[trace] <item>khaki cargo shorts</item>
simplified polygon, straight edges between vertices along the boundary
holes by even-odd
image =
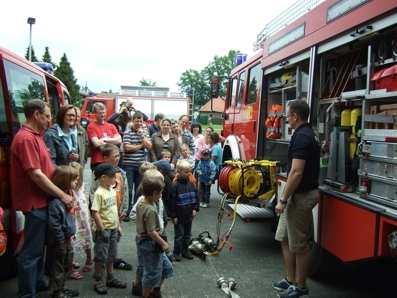
[[[279,221],[275,237],[276,240],[282,242],[288,242],[289,248],[291,252],[301,252],[307,248],[312,238],[313,230],[313,223],[312,210],[318,202],[319,194],[318,190],[314,190],[306,192],[294,194],[292,198],[288,202],[284,211],[281,215]]]

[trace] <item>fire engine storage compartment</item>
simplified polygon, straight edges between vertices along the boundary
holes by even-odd
[[[275,71],[265,75],[266,88],[264,92],[264,104],[266,108],[266,118],[261,121],[266,127],[266,135],[265,133],[263,159],[278,160],[281,173],[286,171],[288,151],[288,145],[292,132],[287,122],[286,112],[288,101],[299,98],[306,99],[307,95],[309,66],[309,59],[290,65],[286,65]]]
[[[339,258],[343,261],[348,262],[395,255],[396,251],[389,248],[388,238],[391,233],[397,230],[397,93],[394,89],[397,85],[397,51],[393,50],[397,42],[394,28],[385,32],[380,32],[371,39],[365,39],[356,43],[320,55],[320,77],[317,93],[319,100],[314,102],[318,117],[317,128],[323,145],[330,141],[330,134],[334,125],[340,125],[341,115],[333,115],[334,119],[330,119],[331,104],[339,114],[344,109],[361,107],[361,134],[358,135],[360,143],[357,151],[358,169],[351,173],[357,177],[350,194],[330,185],[320,185],[321,195],[319,207],[319,224],[318,237],[320,246]],[[390,45],[384,46],[383,41],[388,41]],[[333,161],[328,160],[328,168]],[[332,60],[337,63],[334,68]]]

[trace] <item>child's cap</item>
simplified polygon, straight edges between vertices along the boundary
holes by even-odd
[[[172,172],[172,168],[170,162],[167,160],[159,160],[155,162],[152,163],[159,169],[159,170],[166,174],[168,174]]]
[[[95,179],[96,180],[102,176],[103,175],[109,176],[110,177],[114,176],[117,172],[117,170],[115,167],[108,163],[103,163],[95,167],[94,171]]]

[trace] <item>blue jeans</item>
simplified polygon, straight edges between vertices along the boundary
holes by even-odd
[[[17,258],[18,274],[18,283],[19,297],[36,297],[36,288],[38,284],[43,281],[44,269],[44,249],[45,245],[48,221],[48,208],[42,208],[40,209],[33,209],[29,212],[25,213],[24,238],[24,244]]]
[[[137,276],[137,280],[141,282],[142,288],[155,288],[161,286],[161,281],[165,279],[169,278],[173,276],[173,269],[172,265],[170,261],[167,257],[164,252],[158,251],[155,247],[156,245],[154,240],[150,239],[142,239],[136,238],[137,249],[138,263],[136,272]]]
[[[203,182],[199,182],[199,196],[200,202],[204,203],[209,204],[210,200],[210,196],[211,184],[207,184]]]
[[[133,206],[136,202],[138,197],[138,187],[140,183],[141,179],[139,172],[139,167],[137,166],[125,166],[124,169],[126,172],[127,179],[129,190],[128,198],[129,196],[128,204],[127,215],[129,215],[131,211]]]
[[[186,223],[180,223],[179,220],[175,226],[174,224],[174,232],[175,236],[174,241],[174,255],[180,255],[185,253],[188,251],[188,247],[191,237],[192,221],[190,221]]]

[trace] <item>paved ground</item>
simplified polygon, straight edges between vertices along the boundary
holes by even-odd
[[[163,297],[225,297],[216,286],[217,276],[234,277],[238,283],[237,291],[241,297],[278,297],[271,287],[271,282],[283,276],[283,267],[279,246],[273,239],[273,235],[269,223],[257,222],[247,224],[239,220],[234,231],[231,241],[233,245],[233,250],[224,249],[219,256],[208,258],[206,262],[196,258],[192,261],[184,260],[174,265],[175,277],[165,283],[163,290]],[[328,263],[327,268],[330,273],[321,275],[315,280],[311,279],[308,283],[311,297],[396,297],[397,294],[391,295],[394,285],[393,277],[396,273],[396,264],[389,262],[364,264],[345,266],[334,261]],[[133,222],[123,223],[124,235],[121,241],[120,250],[120,255],[131,263],[136,265],[136,249],[134,241],[135,233],[135,226]],[[207,229],[214,235],[216,224],[216,210],[214,202],[210,208],[201,210],[193,226],[193,236]],[[68,281],[68,287],[79,289],[82,297],[94,297],[96,293],[93,290],[91,274],[86,274],[85,279],[78,281]],[[108,297],[130,297],[131,286],[130,282],[134,276],[134,272],[116,271],[117,276],[128,283],[128,288],[123,290],[110,290]],[[16,297],[17,288],[15,278],[7,281],[0,282],[0,297]],[[172,228],[168,227],[169,235],[172,240],[173,233]],[[225,225],[230,224],[230,220],[226,220]],[[47,297],[45,293],[39,297]],[[215,201],[218,196],[214,195]]]

